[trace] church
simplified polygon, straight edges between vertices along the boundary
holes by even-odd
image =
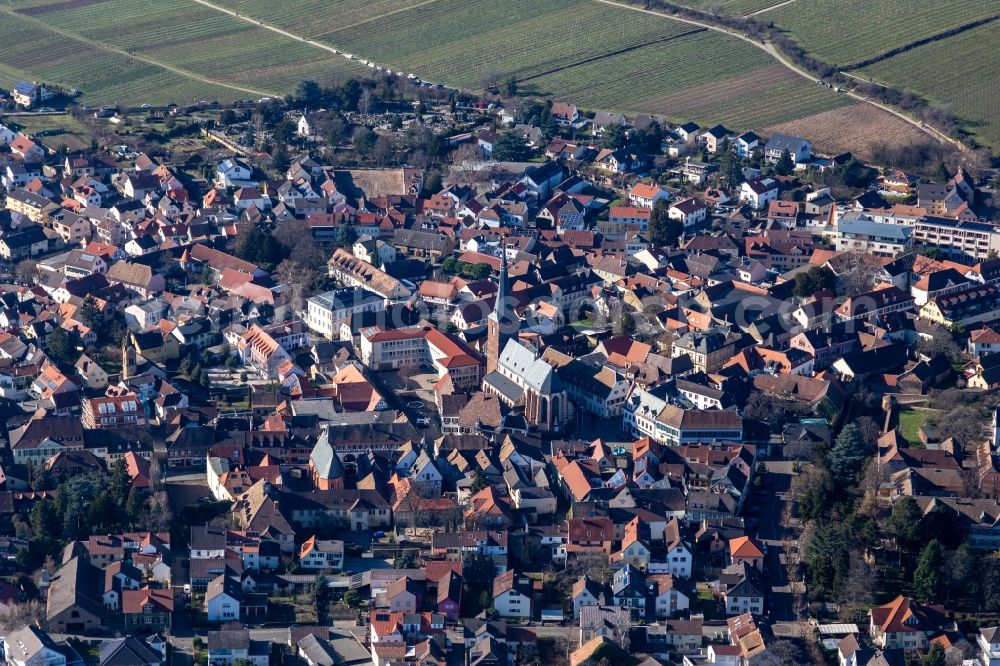
[[[573,417],[573,407],[562,384],[553,367],[538,357],[537,352],[523,345],[518,339],[519,319],[513,308],[513,301],[509,293],[509,280],[506,252],[502,252],[498,292],[493,312],[488,316],[486,349],[487,361],[487,374],[484,378],[482,388],[484,392],[494,395],[511,410],[521,411],[530,429],[544,432],[560,432]]]

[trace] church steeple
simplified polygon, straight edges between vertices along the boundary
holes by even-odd
[[[501,242],[501,261],[497,297],[493,311],[498,317],[502,315],[501,308],[509,306],[509,286],[508,263],[505,249]]]
[[[488,332],[486,344],[487,366],[487,373],[492,372],[497,369],[499,362],[499,356],[508,340],[516,335],[519,321],[514,309],[510,295],[508,265],[504,244],[501,240],[501,261],[497,295],[493,311],[487,318]]]

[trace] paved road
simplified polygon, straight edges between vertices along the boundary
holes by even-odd
[[[784,461],[767,461],[764,488],[754,492],[761,501],[761,508],[756,529],[757,536],[767,547],[764,577],[765,587],[770,593],[767,602],[767,613],[772,622],[790,622],[796,620],[793,604],[793,596],[784,561],[786,540],[790,535],[787,529],[781,522],[787,508],[786,498],[793,478],[792,463]]]

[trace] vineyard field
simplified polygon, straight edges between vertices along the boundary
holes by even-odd
[[[39,5],[37,0],[30,0],[12,5],[18,10],[55,28],[181,69],[212,80],[246,87],[272,94],[284,94],[306,77],[325,83],[364,73],[362,66],[323,50],[187,0],[105,0],[101,2],[50,3],[48,7]]]
[[[782,3],[785,0],[686,0],[676,3],[703,11],[707,11],[716,7],[720,9],[722,13],[732,16],[744,16],[764,10]]]
[[[436,0],[415,4],[405,0],[387,0],[383,17],[366,17],[363,31],[351,26],[342,16],[357,10],[357,3],[350,0],[331,3],[329,11],[316,17],[307,34],[320,42],[391,67],[411,71],[428,80],[478,90],[486,80],[513,76],[523,92],[573,101],[586,108],[661,113],[675,119],[728,123],[740,129],[785,121],[842,106],[847,102],[826,88],[807,82],[745,42],[684,23],[587,0],[552,0],[542,3],[525,0],[495,0],[485,5],[467,0]],[[300,9],[315,0],[302,0],[281,15],[269,16],[264,0],[219,0],[223,6],[291,30],[301,18]],[[776,0],[732,0],[733,11],[751,11],[772,5]]]
[[[960,2],[931,2],[927,0],[797,0],[767,13],[766,18],[788,33],[791,38],[811,54],[836,67],[846,67],[905,45],[996,14],[1000,11],[996,0],[964,0]]]
[[[4,44],[4,56],[0,65],[0,86],[9,87],[21,80],[40,80],[67,87],[77,87],[83,91],[82,104],[110,103],[131,104],[194,101],[201,99],[225,99],[235,92],[219,86],[203,83],[124,55],[104,50],[44,28],[10,14],[1,14],[0,19],[0,43]]]
[[[316,45],[321,44],[429,81],[479,91],[488,83],[514,78],[521,93],[574,102],[585,109],[659,113],[672,119],[725,124],[735,130],[758,128],[836,112],[853,101],[799,76],[750,43],[696,25],[591,0],[298,0],[276,4],[269,0],[214,0],[239,16],[190,0],[7,0],[2,13],[12,21],[0,22],[0,38],[9,37],[14,53],[0,64],[0,84],[32,78],[84,89],[84,102],[156,103],[211,99],[223,100],[289,93],[304,78],[327,84],[353,76],[368,76],[371,69]],[[747,13],[774,6],[779,0],[723,0],[723,12]],[[842,0],[860,12],[874,0]],[[255,25],[255,21],[291,32],[292,37]],[[954,20],[979,15],[967,6]],[[970,0],[971,5],[983,9],[986,0]],[[772,10],[786,16],[789,5]],[[693,0],[693,5],[708,6],[705,0]],[[833,0],[813,0],[807,7]],[[940,15],[931,11],[929,21]]]
[[[779,66],[759,49],[716,33],[701,33],[656,46],[558,72],[532,81],[534,92],[571,99],[590,108],[619,108],[626,111],[659,113],[676,120],[692,119],[707,123],[722,123],[737,129],[753,128],[813,114],[846,104],[847,100],[826,88],[810,82]]]
[[[911,92],[940,105],[949,105],[954,113],[965,122],[965,127],[983,143],[995,146],[1000,145],[1000,101],[996,92],[1000,87],[1000,54],[996,47],[1000,40],[1000,21],[989,24],[940,41],[921,46],[878,63],[857,73]]]

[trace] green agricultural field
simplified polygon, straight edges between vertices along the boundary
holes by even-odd
[[[39,80],[68,87],[76,87],[84,91],[82,103],[97,104],[107,102],[127,104],[179,102],[187,100],[224,98],[227,89],[193,80],[124,55],[102,49],[44,28],[26,20],[3,12],[0,16],[0,44],[4,44],[3,55],[0,59],[0,86],[9,87],[19,80]]]
[[[711,11],[718,9],[722,13],[734,16],[744,16],[756,13],[782,3],[785,0],[685,0],[678,3],[702,11]]]
[[[959,2],[938,2],[929,0],[798,0],[767,13],[765,17],[787,32],[797,43],[820,59],[834,66],[845,67],[913,42],[998,13],[1000,9],[996,0],[963,0]]]
[[[661,113],[677,120],[690,119],[742,129],[790,121],[847,105],[845,97],[798,77],[761,50],[738,39],[683,22],[590,0],[285,0],[215,0],[240,18],[191,0],[7,0],[0,8],[18,27],[0,25],[0,39],[13,32],[13,55],[0,64],[0,84],[24,78],[43,78],[85,90],[85,100],[130,103],[242,98],[291,92],[297,82],[309,78],[325,83],[370,73],[368,68],[295,37],[301,37],[427,80],[470,89],[481,89],[486,81],[515,77],[522,92],[572,101],[585,108]],[[725,0],[725,9],[736,14],[772,6],[777,0]],[[108,80],[88,74],[94,62],[116,61]],[[292,32],[290,37],[253,24],[258,21]],[[72,58],[82,48],[87,57]]]
[[[536,92],[571,99],[584,106],[660,113],[677,120],[692,119],[707,123],[721,122],[735,128],[758,127],[814,114],[852,102],[824,87],[807,81],[775,63],[768,55],[748,44],[714,32],[702,33],[541,77],[531,82]]]
[[[808,82],[776,63],[767,54],[739,40],[677,21],[588,0],[492,0],[488,4],[459,0],[435,0],[414,5],[408,0],[387,0],[383,17],[365,14],[363,30],[343,18],[359,5],[355,0],[332,2],[328,11],[315,17],[306,33],[318,41],[398,70],[411,71],[428,80],[477,90],[490,78],[514,76],[523,92],[573,101],[585,107],[662,113],[673,118],[729,123],[738,128],[755,127],[810,115],[846,104],[846,100],[825,88]],[[264,0],[220,0],[225,7],[290,30],[303,20],[299,8],[319,0],[302,0],[272,16]],[[771,5],[776,0],[731,0],[734,8],[747,12]]]
[[[984,143],[996,146],[1000,145],[1000,102],[996,93],[1000,88],[1000,51],[995,47],[1000,41],[1000,22],[994,22],[937,42],[928,44],[880,62],[857,73],[905,90],[909,90],[937,104],[950,105],[954,113],[966,122],[966,128]]]
[[[334,27],[341,29],[360,29],[369,21],[418,5],[426,4],[427,0],[298,0],[282,3],[280,12],[275,11],[276,6],[273,0],[218,0],[215,4],[237,12],[243,16],[253,17],[296,34],[311,37],[328,32]]]
[[[362,67],[334,54],[187,0],[107,0],[98,2],[52,3],[42,4],[35,0],[12,3],[15,9],[54,28],[212,80],[266,94],[282,94],[291,90],[297,82],[310,77],[324,84],[365,73]],[[240,96],[241,91],[236,90],[226,97]]]
[[[598,3],[575,0],[491,0],[488,4],[464,0],[437,0],[431,4],[397,12],[367,23],[364,30],[337,28],[318,36],[318,40],[397,69],[411,70],[427,80],[478,89],[484,77],[492,73],[523,78],[623,49],[670,38],[697,29],[692,26]],[[371,34],[385,35],[393,38],[373,40]]]

